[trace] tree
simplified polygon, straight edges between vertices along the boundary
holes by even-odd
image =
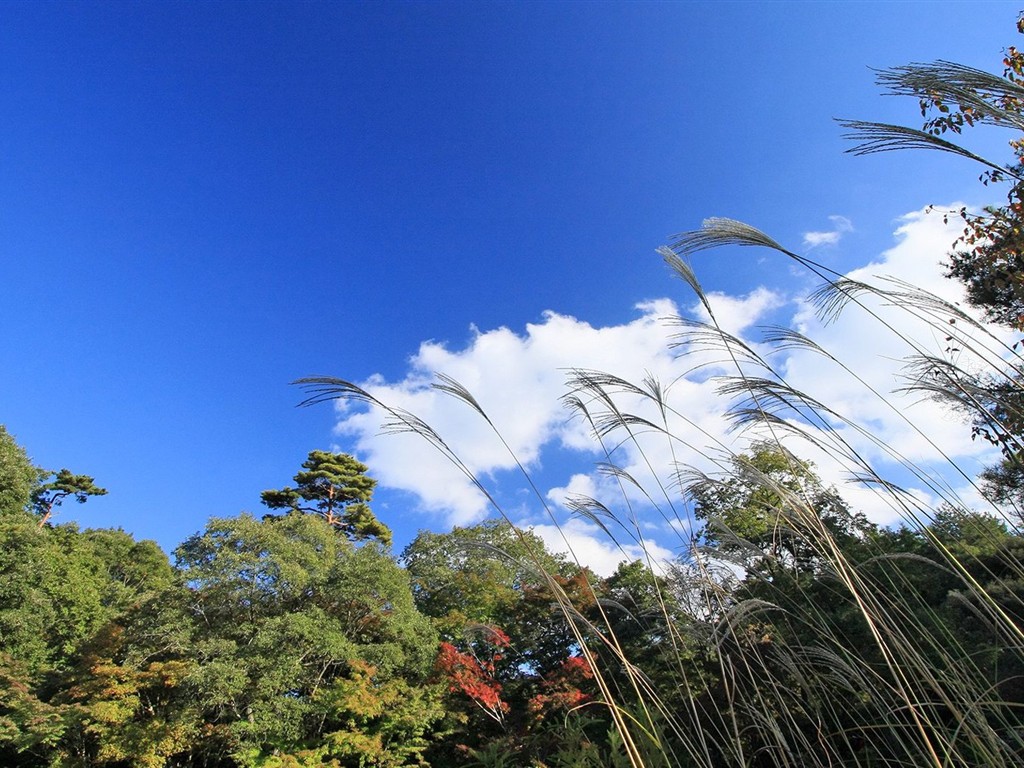
[[[540,537],[528,530],[517,529],[503,520],[489,520],[474,526],[456,528],[445,534],[421,532],[401,556],[413,581],[416,604],[434,620],[443,640],[435,669],[439,683],[447,688],[452,735],[431,754],[433,764],[455,765],[469,755],[482,762],[485,754],[515,755],[515,764],[541,764],[540,757],[531,761],[530,755],[565,735],[556,727],[539,739],[537,720],[571,698],[565,664],[579,652],[579,636],[568,623],[587,624],[581,615],[595,607],[594,575],[548,551]],[[553,723],[563,723],[567,713],[561,710],[552,719]]]
[[[601,582],[598,590],[603,611],[601,617],[594,616],[595,623],[607,623],[619,646],[630,661],[642,669],[647,677],[659,683],[673,678],[674,669],[688,653],[686,646],[687,639],[681,629],[686,620],[685,613],[676,596],[674,586],[669,580],[654,573],[646,563],[637,559],[631,563],[623,562],[612,575]],[[664,686],[664,690],[672,690],[669,684]]]
[[[414,764],[433,723],[441,717],[440,689],[426,684],[437,649],[437,634],[414,606],[408,576],[380,546],[356,547],[322,516],[302,514],[271,516],[259,521],[245,514],[235,518],[212,518],[205,531],[190,538],[176,550],[177,563],[191,590],[192,648],[198,666],[189,679],[203,708],[202,719],[208,738],[204,749],[211,760],[233,756],[241,766],[304,765],[383,766]],[[293,763],[273,763],[274,756],[291,756]]]
[[[509,637],[501,630],[495,627],[480,627],[480,640],[470,645],[467,652],[459,651],[452,643],[442,642],[435,668],[452,692],[461,692],[488,717],[503,727],[509,704],[501,698],[502,686],[496,677],[497,666],[510,642]]]
[[[271,509],[283,509],[320,515],[333,527],[355,540],[375,538],[385,544],[390,544],[392,536],[390,529],[375,517],[369,507],[376,481],[367,475],[368,467],[347,454],[313,450],[303,464],[304,470],[295,475],[296,487],[264,491],[261,495],[263,503]]]
[[[17,443],[4,426],[0,424],[0,514],[13,514],[25,512],[31,503],[32,493],[41,481],[44,475],[42,470],[32,464],[24,449]]]
[[[120,652],[125,624],[174,585],[174,575],[166,556],[154,542],[136,542],[124,531],[102,530],[80,532],[72,525],[39,527],[29,515],[0,519],[0,677],[6,694],[0,696],[0,765],[78,765],[76,754],[96,757],[103,752],[100,732],[109,748],[125,749],[131,733],[154,721],[137,699],[133,709],[129,686],[145,678],[146,664],[131,664]],[[165,683],[153,680],[150,689],[164,693]],[[140,755],[151,747],[139,744]],[[150,654],[149,664],[159,661]]]
[[[458,527],[447,533],[420,532],[414,541],[402,552],[401,559],[411,576],[417,607],[435,621],[445,640],[460,642],[467,627],[479,625],[505,625],[511,617],[517,603],[523,599],[524,588],[545,582],[544,574],[569,575],[573,570],[563,557],[552,555],[538,536],[528,530],[518,530],[502,520],[489,520],[474,526]]]
[[[189,753],[202,732],[193,691],[188,684],[188,677],[195,673],[196,662],[185,653],[168,653],[167,647],[151,641],[149,633],[156,629],[164,638],[169,628],[152,625],[140,616],[130,616],[123,621],[106,624],[90,642],[74,670],[67,678],[67,686],[53,700],[62,706],[66,730],[57,748],[65,764],[109,765],[115,766],[128,764],[142,768],[163,768],[169,759]]]
[[[772,443],[756,443],[749,454],[741,454],[732,459],[733,474],[722,479],[705,477],[687,488],[694,501],[694,516],[705,523],[702,534],[703,542],[728,557],[738,557],[746,567],[767,566],[770,572],[777,564],[795,571],[813,569],[825,537],[831,537],[843,547],[874,529],[863,514],[854,514],[834,489],[824,487],[814,471],[813,466]]]
[[[99,496],[108,494],[106,489],[96,486],[93,477],[86,475],[76,475],[67,469],[61,469],[54,475],[54,479],[37,487],[31,495],[32,504],[39,517],[38,525],[41,527],[47,523],[52,515],[55,508],[60,506],[66,498],[72,498],[79,503],[83,503],[91,496]]]

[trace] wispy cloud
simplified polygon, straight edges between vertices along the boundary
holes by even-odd
[[[679,309],[667,298],[637,306],[638,317],[624,324],[596,327],[576,318],[551,312],[519,333],[507,328],[476,332],[461,349],[434,342],[423,343],[402,380],[370,379],[363,386],[382,401],[416,414],[438,431],[469,471],[485,482],[508,483],[518,462],[549,479],[531,503],[516,502],[513,518],[534,526],[554,549],[575,551],[582,561],[603,571],[619,560],[639,556],[641,531],[686,530],[687,506],[673,482],[672,469],[681,464],[709,470],[739,442],[723,415],[728,405],[714,376],[692,373],[698,363],[729,374],[731,361],[712,350],[699,350],[681,358],[668,346],[673,329],[663,321]],[[760,288],[744,296],[713,294],[709,298],[727,329],[759,353],[768,353],[753,327],[788,310],[791,327],[816,340],[832,357],[794,349],[778,350],[769,358],[776,372],[795,387],[828,404],[836,414],[819,436],[822,442],[839,441],[883,467],[898,469],[898,457],[925,464],[942,453],[957,460],[987,462],[993,459],[986,445],[969,441],[961,421],[936,402],[891,394],[902,384],[899,361],[916,349],[899,337],[916,338],[917,349],[940,353],[946,343],[904,307],[877,302],[850,306],[836,322],[822,323],[808,303]],[[380,435],[380,414],[341,407],[338,427],[384,487],[406,491],[416,499],[418,512],[453,525],[473,523],[495,513],[467,475],[415,435]],[[676,440],[649,429],[602,447],[582,419],[571,417],[559,400],[565,394],[567,368],[599,369],[637,383],[645,377],[663,382],[669,408],[663,412],[636,401],[623,403],[656,422],[660,419]],[[902,278],[954,301],[960,299],[958,285],[942,277],[939,260],[957,234],[938,217],[916,212],[901,219],[895,246],[849,276],[867,282],[882,274]],[[869,489],[847,483],[843,468],[810,445],[793,448],[817,462],[825,480],[838,484],[851,503],[881,522],[892,522],[898,513]],[[625,553],[603,537],[598,527],[570,517],[565,503],[575,495],[596,498],[624,515]],[[472,409],[430,386],[434,371],[446,373],[466,386],[476,397],[494,429]],[[645,540],[654,559],[664,559],[682,540]],[[938,489],[911,478],[910,497],[933,502]],[[595,468],[609,450],[625,475],[619,476]],[[833,216],[837,231],[850,229],[847,220]],[[551,515],[562,522],[568,541],[552,525]],[[885,330],[881,317],[900,333]]]
[[[834,245],[838,243],[844,234],[853,231],[853,227],[852,223],[848,218],[838,215],[833,215],[828,217],[833,226],[830,230],[822,231],[811,231],[803,233],[803,242],[805,246],[812,248],[825,245]]]

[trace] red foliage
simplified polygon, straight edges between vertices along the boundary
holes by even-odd
[[[539,720],[552,710],[561,709],[571,709],[591,699],[591,695],[580,689],[595,676],[593,670],[586,658],[576,656],[568,658],[542,682],[543,691],[530,699],[528,706],[530,713]]]
[[[460,652],[452,643],[443,642],[434,668],[447,680],[450,692],[463,692],[489,716],[500,723],[510,707],[501,698],[501,686],[495,678],[496,663],[503,657],[498,649],[509,646],[510,640],[503,631],[495,627],[488,627],[486,640],[480,650],[471,648],[469,653]]]

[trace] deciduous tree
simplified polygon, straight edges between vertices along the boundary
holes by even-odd
[[[969,158],[984,167],[981,179],[985,185],[1008,184],[1004,204],[988,206],[981,213],[964,208],[946,215],[963,221],[963,230],[949,254],[947,275],[963,283],[969,303],[980,309],[989,320],[1024,333],[1024,53],[1012,45],[1004,51],[1001,75],[946,61],[902,66],[879,71],[878,82],[891,94],[916,98],[925,121],[921,129],[862,121],[843,121],[858,144],[850,151],[865,154],[901,149],[935,149]],[[987,494],[997,504],[1008,505],[1018,518],[1024,513],[1024,368],[1019,341],[1006,353],[1004,364],[980,373],[953,365],[939,365],[929,379],[929,390],[966,412],[973,423],[973,435],[990,442],[1002,451],[1002,461],[982,476]],[[1009,162],[998,162],[975,154],[964,145],[965,132],[980,125],[1011,130]],[[1024,14],[1017,21],[1018,32],[1024,33]]]
[[[726,556],[736,558],[747,567],[785,567],[797,571],[812,569],[821,549],[812,544],[831,536],[843,546],[863,536],[874,528],[861,513],[853,513],[834,489],[824,487],[811,465],[772,443],[756,443],[749,453],[733,457],[731,475],[721,478],[703,477],[688,488],[694,502],[694,516],[705,523],[702,534],[704,542]]]
[[[199,666],[191,677],[204,707],[203,718],[222,754],[245,756],[242,765],[272,765],[271,755],[293,755],[297,765],[379,766],[415,763],[417,751],[397,742],[400,735],[422,740],[442,714],[438,700],[425,686],[437,648],[437,634],[414,606],[408,577],[381,547],[373,544],[357,548],[320,515],[292,514],[258,520],[244,514],[235,518],[212,518],[205,531],[190,538],[176,550],[178,565],[193,592],[194,652]],[[422,696],[411,692],[423,684]]]
[[[33,492],[38,486],[45,474],[42,470],[33,465],[25,451],[3,425],[0,425],[0,514],[20,514],[28,510]]]

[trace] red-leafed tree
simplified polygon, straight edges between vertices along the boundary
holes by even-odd
[[[535,720],[540,720],[553,711],[569,711],[593,699],[593,694],[583,690],[590,687],[589,681],[593,680],[594,672],[589,662],[582,656],[570,656],[560,666],[547,675],[541,683],[541,691],[529,700],[528,709]]]
[[[503,727],[510,706],[501,698],[502,687],[496,678],[496,669],[503,656],[503,650],[509,646],[509,637],[498,627],[482,627],[482,639],[469,645],[468,653],[460,651],[449,642],[443,642],[434,668],[447,683],[450,692],[463,694],[488,717]]]

